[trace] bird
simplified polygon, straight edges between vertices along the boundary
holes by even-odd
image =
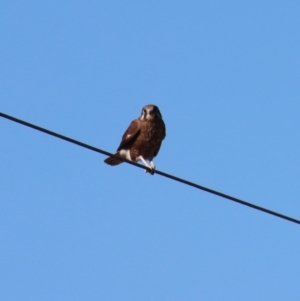
[[[147,172],[153,175],[156,167],[152,159],[156,157],[160,149],[162,141],[166,136],[166,127],[159,109],[156,105],[150,104],[143,107],[139,118],[133,120],[123,135],[121,142],[114,156],[110,156],[103,161],[107,164],[113,166],[114,166],[124,162],[121,158],[135,162],[142,161],[144,164]]]

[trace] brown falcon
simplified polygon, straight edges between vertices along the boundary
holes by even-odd
[[[142,108],[141,116],[137,119],[133,120],[123,136],[120,144],[115,155],[116,157],[111,156],[104,160],[104,162],[113,166],[124,162],[117,157],[126,159],[135,162],[142,161],[152,174],[154,173],[155,165],[152,159],[158,154],[162,141],[166,135],[165,125],[158,107],[154,105],[147,105]],[[146,161],[150,161],[150,164]]]

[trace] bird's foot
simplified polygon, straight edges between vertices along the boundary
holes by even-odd
[[[154,162],[152,161],[150,162],[150,166],[147,162],[141,155],[139,158],[139,160],[141,160],[143,162],[146,168],[145,172],[150,174],[152,175],[154,174],[155,166]]]
[[[150,173],[152,176],[154,173],[154,171],[156,167],[153,161],[151,159],[150,166],[148,164],[147,168],[148,167],[145,171],[146,173]]]
[[[150,174],[153,175],[154,173],[154,168],[150,167],[151,166],[146,166],[145,172]]]

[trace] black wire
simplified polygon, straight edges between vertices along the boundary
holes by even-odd
[[[197,184],[160,171],[155,169],[154,173],[155,173],[178,182],[182,183],[213,194],[230,200],[235,202],[252,208],[272,215],[295,223],[300,224],[300,220],[295,219],[291,217],[273,211],[239,199],[211,189]],[[107,156],[114,156],[114,154],[108,152],[76,140],[62,135],[46,129],[30,123],[0,112],[0,117],[2,117],[34,129],[45,133],[58,138],[80,146],[99,153],[103,154]],[[139,168],[145,169],[145,166],[136,163],[125,159],[121,159],[125,162],[135,166]]]

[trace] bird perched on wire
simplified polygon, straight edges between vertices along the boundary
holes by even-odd
[[[104,160],[104,162],[112,166],[117,165],[123,162],[120,158],[123,158],[135,162],[142,161],[147,168],[145,172],[154,173],[155,165],[152,159],[158,154],[162,141],[166,135],[166,128],[160,112],[157,106],[153,105],[147,105],[142,108],[141,116],[137,119],[133,120],[124,134],[121,142],[114,157],[113,155]],[[150,161],[150,164],[146,161]]]

